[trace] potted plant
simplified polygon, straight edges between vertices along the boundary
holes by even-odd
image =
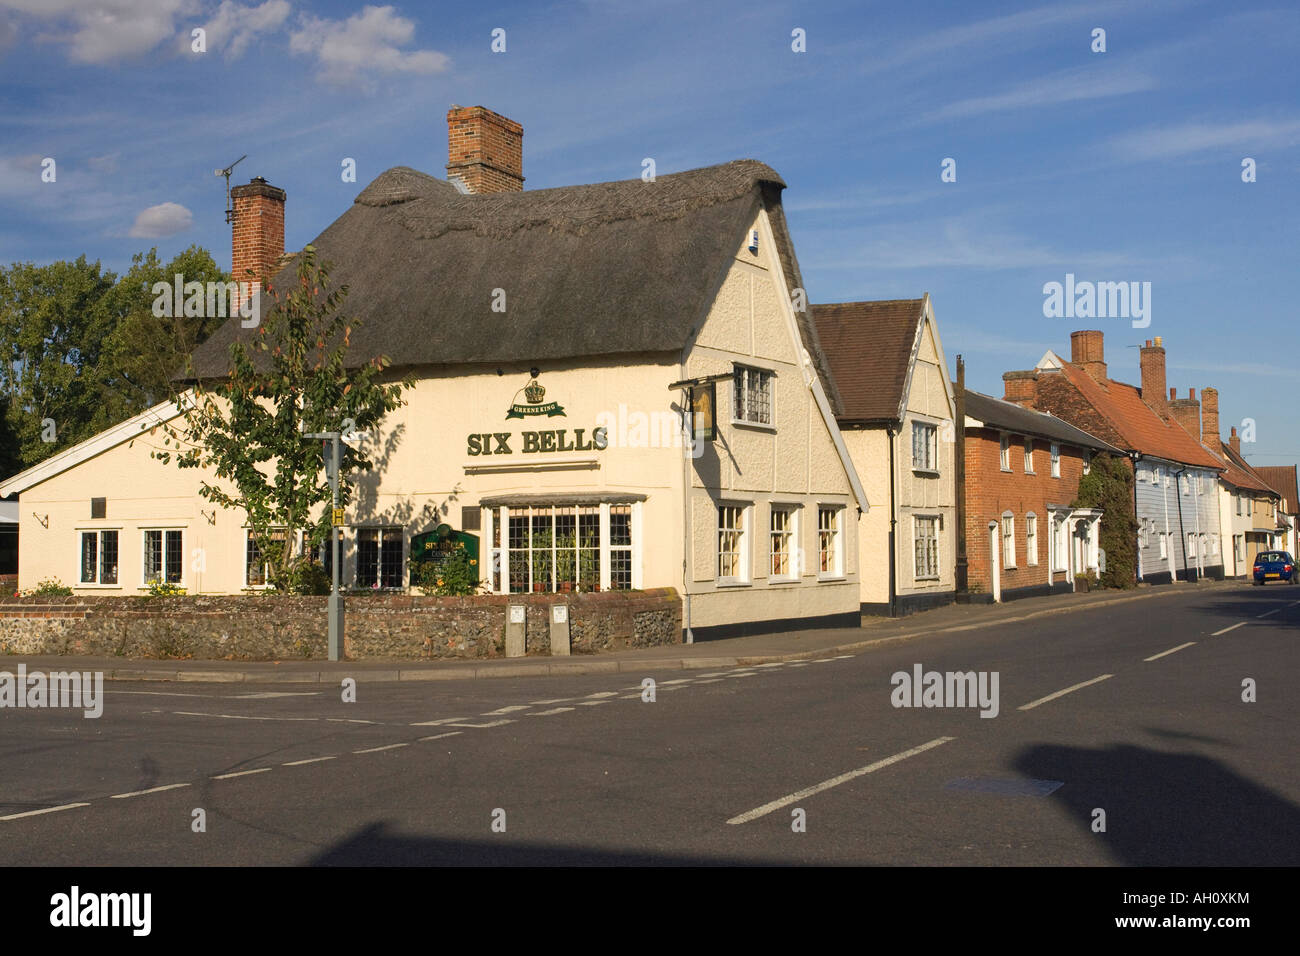
[[[1075,586],[1076,591],[1087,592],[1091,590],[1091,577],[1087,574],[1081,573],[1075,575]]]

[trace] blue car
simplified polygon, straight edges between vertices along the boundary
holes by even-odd
[[[1261,586],[1270,580],[1283,581],[1295,584],[1297,580],[1295,564],[1291,555],[1283,551],[1266,551],[1258,553],[1253,568],[1254,585]]]

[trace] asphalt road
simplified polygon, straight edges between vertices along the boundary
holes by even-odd
[[[70,710],[0,710],[0,865],[399,865],[816,863],[930,865],[1295,865],[1300,862],[1300,722],[1295,689],[1300,678],[1300,588],[1207,590],[1179,587],[1142,601],[882,646],[849,657],[703,672],[650,672],[656,700],[644,701],[640,678],[624,674],[486,680],[358,684],[356,702],[325,686],[108,682],[103,716],[95,721]],[[982,718],[977,707],[894,707],[891,674],[925,670],[998,674],[998,716]],[[1241,699],[1246,679],[1255,681],[1255,702]],[[194,810],[203,809],[206,829],[194,832]],[[0,658],[0,670],[15,670],[17,658]]]

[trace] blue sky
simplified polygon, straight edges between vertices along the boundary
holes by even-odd
[[[230,265],[223,183],[212,171],[246,153],[233,182],[261,175],[288,192],[287,246],[300,249],[338,216],[371,178],[397,164],[445,175],[447,106],[483,104],[523,124],[527,189],[637,177],[649,156],[661,174],[750,156],[768,162],[787,180],[786,207],[809,295],[816,302],[932,295],[949,364],[964,353],[970,387],[1001,396],[1001,372],[1030,366],[1050,347],[1068,358],[1071,329],[1102,328],[1112,378],[1138,383],[1137,344],[1163,335],[1172,386],[1220,389],[1223,427],[1253,418],[1257,441],[1242,448],[1255,465],[1299,461],[1296,280],[1300,272],[1300,6],[1279,2],[924,3],[632,2],[359,5],[311,0],[108,0],[0,0],[0,261],[46,261],[84,254],[120,272],[134,253],[156,245],[164,258],[196,242]],[[1125,318],[1045,318],[1043,286],[1069,273],[1079,280],[1151,282],[1151,325],[1138,330]],[[356,159],[358,183],[341,182],[342,158]],[[193,28],[206,29],[207,53],[190,52]],[[940,182],[941,161],[956,159],[956,182]],[[44,157],[56,159],[57,181],[40,181]],[[506,52],[490,50],[494,28],[505,29]],[[1092,52],[1094,28],[1105,29],[1106,52]],[[1246,156],[1256,163],[1256,182],[1241,181]],[[792,51],[794,29],[806,31],[806,52]]]

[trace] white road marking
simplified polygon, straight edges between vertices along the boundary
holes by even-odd
[[[533,701],[531,705],[548,705],[562,703],[566,703],[576,699],[577,698],[559,698],[557,699],[553,699]]]
[[[283,717],[261,716],[235,715],[195,712],[173,712],[174,715],[212,717],[226,719],[258,720],[265,721],[286,721],[301,722],[305,721],[314,722],[320,718],[310,717]]]
[[[1211,634],[1211,636],[1218,636],[1227,633],[1248,623],[1243,621],[1222,629]]]
[[[617,696],[617,691],[610,691],[608,692],[598,692],[587,695],[588,699],[608,698]]]
[[[1263,618],[1279,612],[1285,608],[1280,607],[1256,616],[1258,618]]]
[[[324,718],[330,722],[347,722],[365,724],[375,724],[375,721],[361,719],[341,718]]]
[[[463,731],[453,731],[441,734],[419,738],[418,742],[426,742],[441,739],[452,736],[458,735],[463,733]]]
[[[620,699],[639,699],[642,695],[639,693],[632,693],[634,694],[621,695]]]
[[[700,675],[703,678],[721,678],[726,676],[726,670],[721,672],[712,672]]]
[[[780,661],[778,662],[772,662],[756,665],[757,668],[770,668],[784,666],[788,662]]]
[[[698,680],[695,682],[698,684],[709,684],[714,683],[721,682],[726,678],[716,678],[712,679]]]
[[[529,709],[531,705],[509,705],[493,711],[484,713],[482,716],[498,716],[510,713]]]
[[[398,743],[353,751],[352,754],[364,754],[377,752],[400,748],[408,746],[408,743]]]
[[[1145,662],[1153,661],[1181,650],[1194,645],[1197,642],[1191,641],[1144,659]]]
[[[109,799],[121,799],[160,792],[175,789],[189,787],[190,783],[175,783],[177,784],[165,785],[137,791],[111,795]]]
[[[692,682],[695,678],[687,678],[685,679],[678,679],[658,682],[663,686],[686,684]]]
[[[336,756],[321,756],[323,757],[311,758],[284,763],[282,766],[297,766],[336,759]]]
[[[577,706],[596,706],[611,703],[609,700],[589,700],[587,701],[582,701],[578,702]]]
[[[422,722],[415,722],[410,724],[410,726],[437,726],[457,723],[472,720],[468,717],[451,717]]]
[[[239,695],[229,695],[228,699],[268,699],[288,697],[307,696],[317,696],[324,692],[259,692]]]
[[[12,820],[27,817],[69,809],[88,806],[91,804],[85,802],[81,802],[35,810],[0,816],[0,821]]]
[[[796,661],[789,664],[790,667],[798,667],[807,666],[812,662],[806,661]]]
[[[803,799],[839,785],[863,775],[868,774],[951,741],[954,737],[940,737],[926,743],[852,771],[847,772],[769,803],[727,820],[727,824],[739,824],[748,822]]]
[[[840,655],[831,659],[838,660],[850,659],[856,655]]]
[[[1042,704],[1058,698],[1085,687],[1115,676],[1111,674],[1105,674],[1098,677],[1066,688],[1021,706],[1017,709],[1023,711],[1032,709]]]
[[[739,672],[728,675],[729,677],[734,678],[742,678],[758,676],[755,672],[751,671],[747,672]]]
[[[235,772],[219,775],[215,775],[210,779],[219,780],[227,779],[269,771],[274,768],[267,767]]]
[[[571,707],[558,707],[552,709],[531,714],[528,716],[548,716],[575,710],[575,708]]]
[[[817,663],[823,663],[832,662],[840,658],[822,658],[820,659],[816,659],[809,662],[814,664]]]
[[[516,721],[511,718],[502,718],[494,721],[483,723],[476,723],[465,721],[456,722],[447,724],[449,726],[478,729],[486,729],[506,725]]]

